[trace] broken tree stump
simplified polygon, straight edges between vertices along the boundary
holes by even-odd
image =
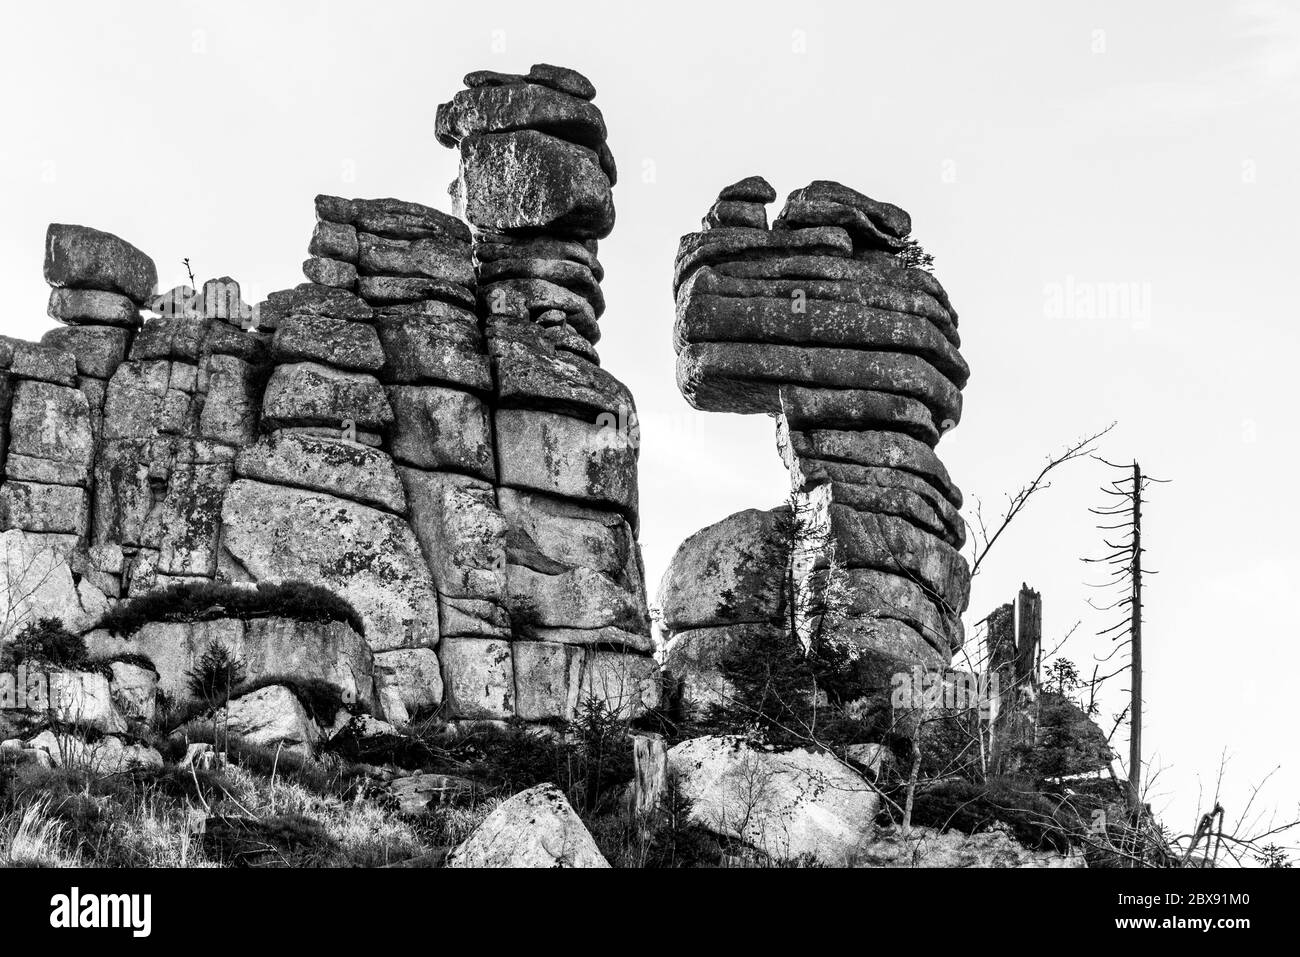
[[[647,817],[655,813],[660,807],[667,788],[668,765],[667,758],[667,745],[662,735],[655,733],[638,733],[633,736],[634,778],[631,786],[630,805],[634,817]]]

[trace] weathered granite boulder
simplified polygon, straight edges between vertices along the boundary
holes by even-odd
[[[423,813],[433,806],[445,804],[472,797],[476,790],[475,784],[467,779],[445,774],[431,773],[421,773],[396,779],[388,783],[387,789],[397,801],[400,813],[414,815]]]
[[[357,267],[351,263],[319,257],[312,257],[303,262],[303,273],[309,281],[326,286],[346,290],[352,290],[357,286],[358,274]]]
[[[396,239],[434,239],[446,242],[469,243],[471,233],[464,223],[452,216],[422,204],[392,198],[372,199],[348,199],[320,194],[315,201],[317,215],[320,220],[354,226],[359,231]]]
[[[456,146],[465,136],[477,133],[503,133],[529,129],[539,130],[593,149],[599,149],[607,134],[601,112],[589,101],[538,84],[522,83],[471,88],[458,92],[450,102],[440,106],[437,113],[436,136],[443,146]]]
[[[299,362],[277,366],[266,386],[262,414],[264,424],[272,428],[299,426],[323,426],[341,429],[346,422],[358,429],[377,431],[387,428],[393,422],[393,413],[382,386],[374,376],[364,373],[343,371],[313,362]]]
[[[14,710],[34,717],[47,718],[76,729],[93,729],[107,734],[126,731],[126,720],[113,699],[109,677],[97,671],[82,671],[37,665],[25,666],[23,673],[27,685],[23,699]]]
[[[385,356],[375,329],[369,324],[312,315],[290,315],[279,323],[271,341],[271,358],[280,364],[307,361],[322,363],[346,370],[375,371],[384,364]]]
[[[588,78],[573,69],[546,64],[533,64],[526,75],[500,73],[496,71],[474,71],[464,78],[465,86],[473,88],[527,82],[539,84],[585,100],[593,99],[596,94],[595,87]]]
[[[8,479],[0,488],[0,529],[20,529],[25,531],[85,536],[89,523],[89,501],[85,489],[73,486]]]
[[[325,257],[352,263],[356,263],[359,253],[359,242],[357,230],[351,225],[321,221],[316,224],[307,250],[312,257]]]
[[[235,474],[270,484],[290,486],[326,493],[401,514],[406,512],[406,496],[392,459],[380,451],[347,439],[277,431],[256,444],[242,449],[235,460]]]
[[[6,337],[0,337],[0,370],[4,370],[6,381],[28,379],[66,386],[76,385],[77,375],[75,356],[61,350]]]
[[[501,485],[551,494],[580,501],[613,506],[634,517],[637,510],[636,464],[638,449],[634,439],[614,425],[585,421],[558,414],[524,409],[499,409],[494,417]]]
[[[389,513],[326,494],[238,479],[228,488],[222,509],[223,547],[231,559],[254,581],[309,581],[329,587],[348,600],[365,622],[367,642],[376,651],[438,643],[437,595],[413,532],[403,520]]]
[[[591,836],[560,790],[554,784],[541,784],[513,796],[494,809],[465,841],[450,853],[445,866],[456,868],[481,867],[526,868],[609,868],[608,862],[604,859]]]
[[[773,858],[788,859],[809,855],[825,865],[841,865],[852,860],[873,839],[880,798],[873,785],[828,754],[801,749],[777,751],[758,748],[736,737],[702,737],[683,742],[668,750],[669,769],[684,794],[692,800],[691,819],[718,834],[740,840]]]
[[[445,242],[434,239],[393,239],[362,233],[359,238],[359,266],[366,274],[402,277],[421,277],[459,285],[472,289],[476,282],[474,269],[464,242]]]
[[[45,279],[52,287],[59,288],[99,290],[120,293],[138,304],[146,303],[157,285],[157,270],[152,260],[135,247],[114,235],[84,226],[51,224],[46,235]]]
[[[374,681],[382,712],[387,720],[398,726],[404,726],[414,715],[431,712],[441,704],[443,699],[443,684],[438,657],[433,648],[405,648],[379,652],[374,655]]]
[[[383,381],[392,383],[452,385],[481,392],[491,389],[492,382],[486,348],[476,317],[466,309],[436,300],[425,300],[416,303],[383,307],[377,311],[376,324],[385,356]]]
[[[610,179],[602,168],[599,152],[533,129],[504,133],[477,133],[460,140],[462,204],[469,222],[482,230],[509,230],[539,228],[578,238],[602,238],[611,232],[615,221]]]
[[[70,289],[56,288],[51,291],[47,312],[50,317],[71,325],[102,325],[129,328],[139,327],[141,320],[138,304],[127,297],[118,293],[95,289]]]
[[[459,719],[504,719],[514,715],[515,682],[510,643],[501,640],[458,637],[445,639],[438,652],[443,672],[444,703],[448,717]]]
[[[511,643],[516,690],[515,715],[529,721],[573,720],[579,709],[585,653],[581,646],[556,642],[536,641],[522,641]]]
[[[26,622],[43,617],[58,617],[70,630],[81,631],[92,625],[108,608],[103,592],[84,577],[74,578],[72,564],[76,559],[77,541],[75,536],[27,532],[20,529],[0,530],[0,580],[4,581],[7,629],[0,631],[0,640],[12,637]]]
[[[230,734],[254,745],[267,746],[281,745],[287,750],[307,754],[321,739],[322,733],[292,689],[283,685],[271,685],[231,700],[226,707],[226,726]]]
[[[152,668],[128,661],[112,661],[109,666],[112,673],[110,688],[113,701],[127,718],[139,720],[148,723],[153,721],[156,709],[159,674]]]
[[[401,473],[410,505],[411,524],[419,541],[439,593],[444,596],[481,599],[500,603],[505,594],[505,574],[506,524],[497,508],[492,488],[487,482],[450,472],[435,472],[403,467]]]
[[[89,479],[95,452],[88,403],[82,391],[45,382],[28,380],[18,382],[13,389],[10,411],[10,438],[5,464],[5,475],[11,479],[66,485],[85,486]]]
[[[111,325],[79,325],[75,326],[62,326],[48,331],[41,337],[41,344],[74,356],[78,375],[104,379],[111,378],[118,365],[125,359],[130,341],[129,329]]]
[[[786,603],[786,566],[793,533],[788,507],[763,511],[752,509],[739,512],[694,534],[678,547],[659,587],[660,605],[665,625],[673,631],[739,623],[780,620]]]
[[[157,750],[146,745],[127,743],[115,735],[105,735],[89,741],[74,734],[59,734],[47,729],[28,741],[27,748],[48,754],[51,766],[60,767],[64,766],[91,771],[98,774],[115,774],[139,768],[160,769],[163,765],[163,758]]]
[[[387,395],[393,414],[392,455],[399,462],[425,469],[445,470],[480,477],[490,481],[496,476],[490,409],[480,398],[462,390],[429,385],[394,385],[387,387]]]

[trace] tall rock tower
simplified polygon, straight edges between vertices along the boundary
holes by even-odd
[[[501,525],[492,564],[466,583],[474,598],[496,602],[503,611],[502,632],[510,637],[518,714],[531,720],[570,714],[579,699],[593,693],[637,712],[658,702],[658,673],[654,663],[637,530],[637,434],[633,399],[624,385],[598,364],[599,319],[605,308],[597,243],[613,228],[615,167],[592,83],[573,70],[537,64],[525,76],[481,71],[465,77],[466,88],[438,109],[436,131],[440,143],[459,149],[459,174],[451,189],[455,206],[470,226],[478,304],[490,364],[495,481],[491,494]],[[465,646],[453,635],[444,639],[444,673],[453,672]]]
[[[848,603],[839,631],[865,652],[902,664],[946,665],[963,638],[960,617],[968,602],[969,569],[959,550],[964,543],[960,493],[934,451],[941,436],[958,423],[968,369],[958,350],[957,314],[931,273],[907,264],[910,217],[903,210],[833,182],[817,181],[792,193],[769,229],[765,209],[777,194],[760,176],[724,188],[698,231],[682,238],[675,269],[677,375],[681,392],[696,409],[773,415],[778,447],[790,474],[793,501],[802,518],[793,524],[816,545],[794,571],[796,595],[820,588],[832,563],[843,577]],[[674,636],[669,665],[695,683],[736,628],[784,627],[785,611],[800,600],[782,593],[776,570],[757,557],[773,543],[773,513],[744,512],[702,531],[680,546],[660,591],[667,626]]]
[[[38,344],[0,339],[0,644],[33,619],[53,615],[85,637],[94,655],[149,657],[164,691],[185,696],[187,669],[217,639],[249,664],[249,678],[319,679],[338,686],[348,700],[398,724],[435,711],[451,721],[564,721],[592,697],[629,718],[658,705],[659,691],[637,535],[637,428],[632,396],[601,364],[595,348],[604,306],[596,242],[612,230],[615,169],[591,83],[572,70],[537,64],[524,76],[477,72],[437,114],[436,137],[460,152],[455,216],[408,200],[317,196],[304,282],[250,307],[229,277],[156,295],[157,270],[147,255],[114,235],[78,226],[51,225],[45,249],[51,316],[62,324]],[[289,593],[306,584],[346,603],[347,616],[326,601],[309,610],[251,609],[256,596]],[[319,740],[336,716],[317,716],[293,739],[303,745]]]

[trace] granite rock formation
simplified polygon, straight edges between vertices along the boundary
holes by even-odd
[[[961,391],[970,373],[959,351],[957,313],[931,273],[906,264],[910,218],[903,210],[836,183],[819,180],[792,192],[769,228],[766,208],[777,192],[756,175],[724,188],[697,232],[682,237],[674,270],[678,388],[692,405],[701,410],[772,415],[799,519],[792,523],[814,554],[795,541],[784,546],[798,557],[794,588],[785,588],[785,603],[812,609],[830,566],[843,576],[848,598],[841,630],[859,649],[897,662],[945,665],[963,639],[960,617],[968,601],[969,569],[959,551],[964,542],[960,492],[933,450],[941,437],[961,419]],[[728,640],[744,629],[790,627],[781,607],[783,568],[764,559],[773,547],[771,513],[741,512],[686,540],[672,561],[659,593],[670,635],[668,668],[687,683],[688,696],[705,700],[719,690],[715,661]]]
[[[397,723],[439,707],[447,719],[557,721],[592,695],[631,715],[658,704],[658,668],[653,657],[637,529],[636,415],[628,389],[601,366],[594,347],[604,303],[596,241],[612,230],[614,165],[590,82],[571,70],[538,64],[525,76],[476,72],[437,116],[436,137],[460,150],[459,218],[411,201],[318,196],[303,283],[251,306],[229,276],[156,294],[157,270],[149,257],[117,236],[80,226],[51,225],[45,253],[51,316],[63,324],[35,344],[0,338],[0,557],[7,571],[5,639],[30,619],[54,614],[105,656],[146,649],[169,693],[184,694],[183,671],[210,641],[219,639],[253,660],[334,684],[372,713]],[[305,582],[328,589],[351,605],[361,626],[293,633],[233,619],[151,623],[131,637],[96,628],[110,608],[168,587],[212,583]],[[275,737],[280,718],[303,725],[278,691],[267,691],[240,711],[252,734]],[[309,747],[317,732],[301,728],[284,739]]]

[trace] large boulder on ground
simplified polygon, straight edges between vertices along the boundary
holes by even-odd
[[[97,671],[81,671],[30,663],[22,667],[23,687],[10,688],[14,700],[0,699],[0,707],[24,713],[30,717],[50,719],[71,727],[109,733],[126,731],[126,723],[113,698],[109,676]]]
[[[232,700],[227,705],[227,727],[230,734],[248,743],[261,746],[283,745],[287,749],[307,754],[323,735],[293,690],[285,685],[270,685]]]
[[[388,783],[387,789],[397,802],[401,813],[414,815],[423,813],[433,805],[440,805],[471,798],[479,788],[475,783],[465,778],[439,773],[419,773],[395,779]]]
[[[737,839],[776,859],[787,859],[810,856],[825,864],[843,864],[871,842],[881,797],[871,784],[828,754],[802,749],[779,751],[757,747],[738,737],[710,736],[685,741],[669,750],[669,767],[684,795],[692,801],[691,819],[715,833]]]
[[[588,831],[559,788],[552,784],[541,784],[511,797],[491,812],[466,840],[448,855],[446,866],[457,868],[491,867],[502,868],[609,868],[608,864]]]
[[[139,768],[161,769],[164,763],[161,754],[155,749],[146,745],[129,743],[114,735],[105,735],[90,741],[74,734],[57,734],[51,730],[45,730],[27,742],[28,749],[48,754],[51,766],[85,770],[100,774],[114,774]]]

